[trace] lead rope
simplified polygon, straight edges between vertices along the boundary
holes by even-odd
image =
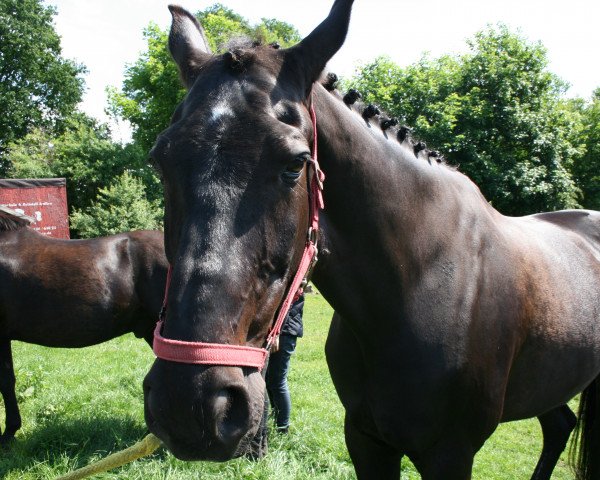
[[[105,458],[86,466],[56,478],[55,480],[80,480],[124,465],[140,458],[150,455],[160,447],[163,443],[157,437],[152,434],[148,434],[143,439],[127,449],[112,454]]]
[[[162,330],[166,316],[168,291],[170,287],[173,266],[169,266],[163,303],[154,333],[153,349],[156,356],[161,359],[180,363],[233,366],[254,367],[262,371],[270,349],[280,334],[282,325],[293,301],[300,296],[316,263],[318,256],[319,210],[324,208],[322,191],[325,177],[319,166],[317,158],[317,127],[314,107],[311,103],[310,111],[314,137],[311,158],[307,167],[309,199],[309,225],[306,242],[298,269],[290,285],[285,298],[281,305],[276,319],[267,337],[264,348],[199,342],[192,342],[168,339],[162,336]]]

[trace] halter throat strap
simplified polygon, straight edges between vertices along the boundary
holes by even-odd
[[[293,302],[302,294],[318,258],[319,211],[324,208],[322,190],[325,177],[319,166],[317,158],[317,123],[314,108],[311,103],[310,111],[314,134],[312,154],[307,169],[309,188],[309,223],[306,242],[298,268],[289,287],[284,300],[279,309],[278,314],[267,336],[266,343],[264,348],[235,345],[174,340],[163,337],[162,331],[166,315],[168,294],[172,276],[172,265],[169,266],[163,303],[159,316],[159,320],[154,331],[153,350],[157,358],[178,363],[248,367],[257,368],[260,372],[265,365],[266,359],[271,348],[280,334],[283,323]]]

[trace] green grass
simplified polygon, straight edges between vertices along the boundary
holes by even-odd
[[[147,433],[143,418],[142,380],[153,360],[153,355],[144,342],[129,335],[98,346],[80,350],[54,349],[13,342],[13,347],[23,427],[8,450],[0,451],[0,478],[8,480],[51,479],[135,443]],[[305,310],[305,337],[299,341],[297,351],[293,358],[289,379],[293,401],[292,430],[287,438],[271,434],[269,455],[258,463],[240,459],[223,464],[181,462],[162,449],[156,454],[95,478],[100,479],[150,479],[173,480],[206,479],[282,480],[315,479],[354,479],[355,475],[343,441],[343,412],[328,374],[323,351],[332,310],[320,295],[309,295]],[[541,433],[536,419],[502,425],[475,458],[474,478],[484,480],[529,479],[541,450]],[[569,469],[561,460],[552,479],[574,479]],[[413,466],[405,459],[402,479],[419,479]],[[4,408],[0,412],[0,420],[4,426]]]

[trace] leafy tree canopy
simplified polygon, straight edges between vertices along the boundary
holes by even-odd
[[[140,147],[147,151],[152,147],[158,133],[168,126],[170,118],[178,103],[183,99],[185,92],[180,83],[177,69],[167,49],[168,31],[164,31],[152,23],[144,32],[148,48],[135,63],[129,66],[126,71],[122,91],[112,88],[109,92],[110,109],[113,114],[125,118],[134,126],[133,139]],[[231,38],[242,36],[256,38],[265,43],[277,42],[283,47],[288,47],[302,39],[296,29],[287,23],[272,19],[263,19],[259,25],[252,25],[244,18],[224,6],[217,4],[196,14],[204,29],[213,52],[220,53]]]
[[[585,153],[575,161],[572,170],[577,183],[582,190],[583,196],[582,205],[587,208],[596,210],[600,210],[600,87],[593,94],[591,103],[586,105],[576,101],[574,103],[575,110],[581,112],[583,127],[580,137],[582,142],[585,146]]]
[[[384,57],[362,67],[348,85],[364,93],[366,101],[376,103],[414,129],[415,135],[442,151],[451,163],[457,165],[479,185],[486,197],[503,213],[516,215],[577,206],[578,190],[569,171],[575,159],[582,154],[577,137],[580,124],[580,115],[561,98],[567,85],[547,70],[548,61],[545,48],[539,43],[532,44],[500,25],[480,32],[469,42],[470,52],[458,57],[443,56],[435,60],[425,56],[418,63],[402,68]]]
[[[153,229],[161,228],[163,212],[160,202],[148,200],[144,183],[139,179],[126,172],[115,178],[107,188],[100,188],[94,202],[85,209],[76,209],[71,216],[71,226],[80,237],[87,238],[134,230]]]
[[[35,127],[53,130],[59,129],[63,120],[70,115],[81,98],[83,90],[83,81],[80,75],[85,71],[84,67],[61,57],[60,39],[53,27],[54,8],[43,4],[42,0],[0,0],[0,113],[0,175],[5,174],[8,165],[4,154],[8,143],[25,136],[28,131]]]
[[[69,204],[72,210],[85,208],[92,204],[100,188],[110,184],[114,178],[126,172],[142,180],[149,188],[148,193],[153,201],[162,197],[162,191],[153,171],[147,164],[145,157],[137,145],[133,144],[123,146],[112,141],[108,129],[83,114],[72,115],[66,123],[64,130],[60,135],[53,134],[42,128],[35,129],[21,140],[10,144],[7,156],[12,160],[8,175],[13,178],[65,177],[67,181],[67,191]]]

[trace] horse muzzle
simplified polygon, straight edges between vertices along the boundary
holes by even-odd
[[[144,380],[145,419],[149,430],[164,442],[166,447],[180,460],[195,460],[226,461],[246,453],[250,440],[257,431],[263,413],[264,395],[264,381],[258,371],[250,372],[238,367],[188,365],[157,359]]]

